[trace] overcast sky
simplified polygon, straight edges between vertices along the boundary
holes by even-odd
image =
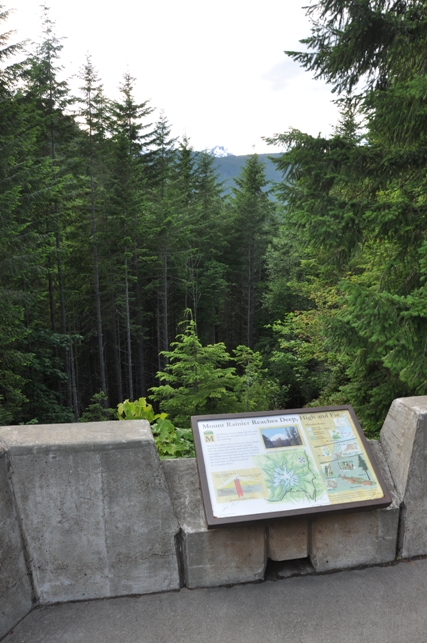
[[[112,4],[96,0],[46,0],[59,37],[65,37],[62,59],[67,75],[77,75],[88,52],[102,79],[107,96],[115,99],[124,72],[128,71],[136,78],[135,97],[138,101],[150,100],[152,106],[163,110],[173,127],[174,136],[187,134],[194,149],[203,149],[221,145],[234,154],[271,151],[262,140],[261,136],[270,136],[293,127],[312,134],[329,134],[337,118],[330,91],[322,82],[314,80],[282,52],[287,49],[300,49],[299,40],[309,34],[309,23],[301,6],[310,0],[258,0],[252,4],[246,0],[219,0],[209,3],[198,0],[121,0]],[[37,0],[10,0],[5,8],[16,8],[6,27],[18,30],[15,38],[39,41],[41,8]],[[70,83],[75,88],[79,85],[76,79]]]

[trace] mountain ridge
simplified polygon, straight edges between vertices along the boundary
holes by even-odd
[[[248,160],[254,154],[236,155],[231,153],[223,146],[218,145],[210,149],[200,150],[193,152],[195,156],[202,153],[207,153],[212,156],[214,163],[214,167],[218,175],[218,179],[223,185],[223,192],[228,195],[236,185],[234,180],[240,176],[243,169]],[[269,183],[267,190],[271,189],[275,184],[280,183],[283,179],[283,175],[282,171],[278,169],[273,159],[278,159],[282,155],[279,153],[257,153],[259,160],[263,163],[266,179]]]
[[[240,175],[247,161],[252,155],[235,155],[229,154],[226,156],[218,157],[214,155],[214,166],[219,175],[219,179],[223,184],[224,193],[229,193],[233,187],[235,187],[234,179]],[[270,154],[258,154],[258,158],[265,165],[265,175],[267,180],[272,184],[280,182],[283,180],[282,172],[278,169],[272,159],[281,157],[280,153],[274,153]]]

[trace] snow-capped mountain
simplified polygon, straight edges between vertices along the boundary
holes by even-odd
[[[216,145],[218,146],[214,147],[208,150],[207,150],[209,154],[218,158],[223,158],[229,156],[233,156],[225,147]]]

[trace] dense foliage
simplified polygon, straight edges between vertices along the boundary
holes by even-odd
[[[3,65],[1,76],[0,127],[1,160],[0,165],[0,284],[2,303],[0,314],[0,423],[56,422],[110,418],[111,408],[126,398],[134,401],[160,382],[155,374],[169,367],[169,351],[187,309],[191,309],[200,345],[224,346],[222,365],[228,368],[229,352],[247,343],[250,351],[263,334],[262,294],[267,278],[265,255],[279,217],[279,206],[269,199],[263,165],[256,155],[249,157],[231,195],[225,195],[215,169],[214,158],[204,152],[195,152],[186,138],[174,140],[165,114],[152,123],[153,108],[148,102],[136,103],[133,90],[134,79],[125,73],[120,88],[120,100],[112,101],[106,97],[90,56],[80,72],[81,90],[79,96],[71,96],[59,62],[62,46],[47,10],[43,9],[42,40],[18,67]],[[3,36],[3,62],[20,48],[7,48],[8,33]]]
[[[12,63],[20,45],[10,46],[7,33],[0,37],[0,392],[0,423],[58,422],[112,418],[116,404],[148,395],[169,418],[159,416],[156,429],[170,449],[187,449],[186,434],[174,434],[173,423],[187,430],[190,414],[345,403],[353,404],[366,430],[375,435],[393,398],[426,393],[427,383],[427,144],[427,13],[420,0],[322,0],[308,9],[314,27],[301,52],[287,52],[308,70],[331,83],[341,107],[341,119],[331,137],[313,137],[293,129],[269,140],[285,149],[275,161],[283,179],[275,189],[266,180],[263,165],[255,154],[248,158],[230,193],[225,194],[210,154],[194,151],[186,138],[175,140],[165,114],[152,123],[153,106],[134,100],[134,79],[125,73],[117,102],[107,98],[89,56],[81,69],[81,95],[73,97],[61,75],[61,41],[44,9],[41,43],[18,65]]]
[[[289,168],[288,179],[280,191],[287,203],[286,230],[294,235],[293,253],[297,250],[300,260],[291,270],[303,269],[304,291],[311,302],[304,311],[287,317],[280,329],[282,345],[293,349],[298,362],[326,370],[328,375],[319,395],[320,402],[351,402],[371,432],[379,428],[392,399],[398,396],[425,394],[427,388],[426,333],[427,309],[426,273],[427,225],[426,141],[427,131],[427,79],[426,70],[427,16],[425,3],[412,0],[323,0],[309,9],[313,22],[312,36],[303,41],[309,50],[303,53],[288,52],[307,69],[331,83],[339,96],[342,118],[331,138],[314,137],[292,130],[274,139],[286,147],[279,164],[283,170]]]

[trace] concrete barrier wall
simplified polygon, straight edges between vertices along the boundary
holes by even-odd
[[[252,526],[237,526],[208,531],[205,520],[195,459],[159,461],[148,422],[141,421],[14,427],[0,427],[0,637],[29,611],[34,600],[37,604],[174,590],[184,585],[191,588],[257,581],[264,578],[267,560],[279,561],[308,560],[318,572],[391,562],[399,556],[427,555],[427,397],[395,400],[383,428],[380,442],[371,442],[371,447],[393,499],[390,508],[355,513],[261,522]]]
[[[13,487],[32,570],[36,598],[39,604],[162,591],[180,588],[175,539],[178,527],[149,425],[146,421],[129,421],[66,425],[40,425],[24,427],[8,427],[0,429],[0,438],[7,447],[10,462]]]
[[[24,549],[10,483],[8,475],[8,463],[4,447],[0,444],[0,639],[20,620],[31,610],[33,597],[29,575],[24,557]]]
[[[427,396],[395,399],[392,404],[381,431],[381,444],[393,478],[401,508],[401,519],[398,548],[398,554],[403,557],[409,557],[427,554]]]

